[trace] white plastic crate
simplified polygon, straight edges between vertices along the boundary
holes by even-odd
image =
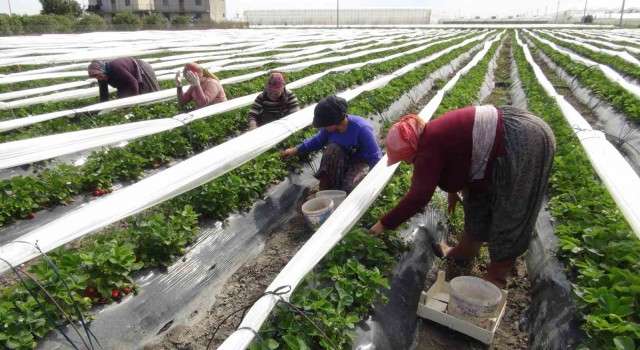
[[[504,314],[506,307],[507,292],[502,290],[503,296],[502,300],[494,315],[488,318],[485,327],[480,327],[466,321],[447,314],[447,309],[449,301],[449,283],[445,281],[445,271],[439,271],[436,283],[426,292],[422,292],[418,306],[417,315],[422,318],[430,320],[467,335],[489,345],[492,341],[501,319]]]

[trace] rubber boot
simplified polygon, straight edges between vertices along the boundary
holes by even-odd
[[[516,261],[516,257],[498,261],[491,261],[488,267],[487,272],[484,279],[490,282],[502,289],[506,288],[508,274],[510,273]]]

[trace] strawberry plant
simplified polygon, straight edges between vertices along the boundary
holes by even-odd
[[[551,47],[532,37],[528,37],[530,41],[535,44],[536,49],[542,52],[557,65],[570,75],[575,77],[581,84],[588,88],[600,99],[610,104],[617,111],[627,116],[629,120],[637,124],[640,123],[640,99],[628,91],[618,84],[612,81],[598,68],[592,68],[583,64],[571,60],[568,55],[559,52],[551,48]]]
[[[543,118],[551,125],[557,140],[556,158],[550,184],[552,197],[549,203],[550,210],[556,222],[555,232],[560,240],[558,253],[567,265],[570,276],[574,276],[573,292],[587,336],[582,347],[596,349],[607,348],[632,349],[637,345],[635,339],[640,338],[640,287],[640,279],[636,272],[640,262],[640,243],[633,233],[611,197],[593,169],[587,156],[552,98],[548,97],[538,82],[531,67],[527,62],[522,48],[514,44],[514,55],[527,97],[530,111]]]

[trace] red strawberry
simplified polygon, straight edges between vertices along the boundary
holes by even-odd
[[[102,297],[101,296],[98,300],[99,303],[106,303],[106,299]]]
[[[130,287],[127,287],[123,288],[123,292],[126,296],[127,295],[131,292],[131,288]]]
[[[101,195],[99,190],[96,190],[92,192],[92,195],[95,197],[97,197]]]
[[[33,212],[29,212],[31,213],[27,214],[27,218],[30,219],[32,219],[36,217],[36,214]]]
[[[118,290],[119,289],[115,288],[113,289],[112,290],[112,298],[118,298],[119,294]]]
[[[99,189],[98,191],[100,195],[103,195],[107,193],[107,191],[103,189]]]

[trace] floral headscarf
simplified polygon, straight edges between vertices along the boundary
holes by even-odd
[[[285,79],[283,74],[281,73],[276,72],[271,74],[267,81],[265,85],[265,91],[277,94],[281,93],[284,89],[285,85]]]

